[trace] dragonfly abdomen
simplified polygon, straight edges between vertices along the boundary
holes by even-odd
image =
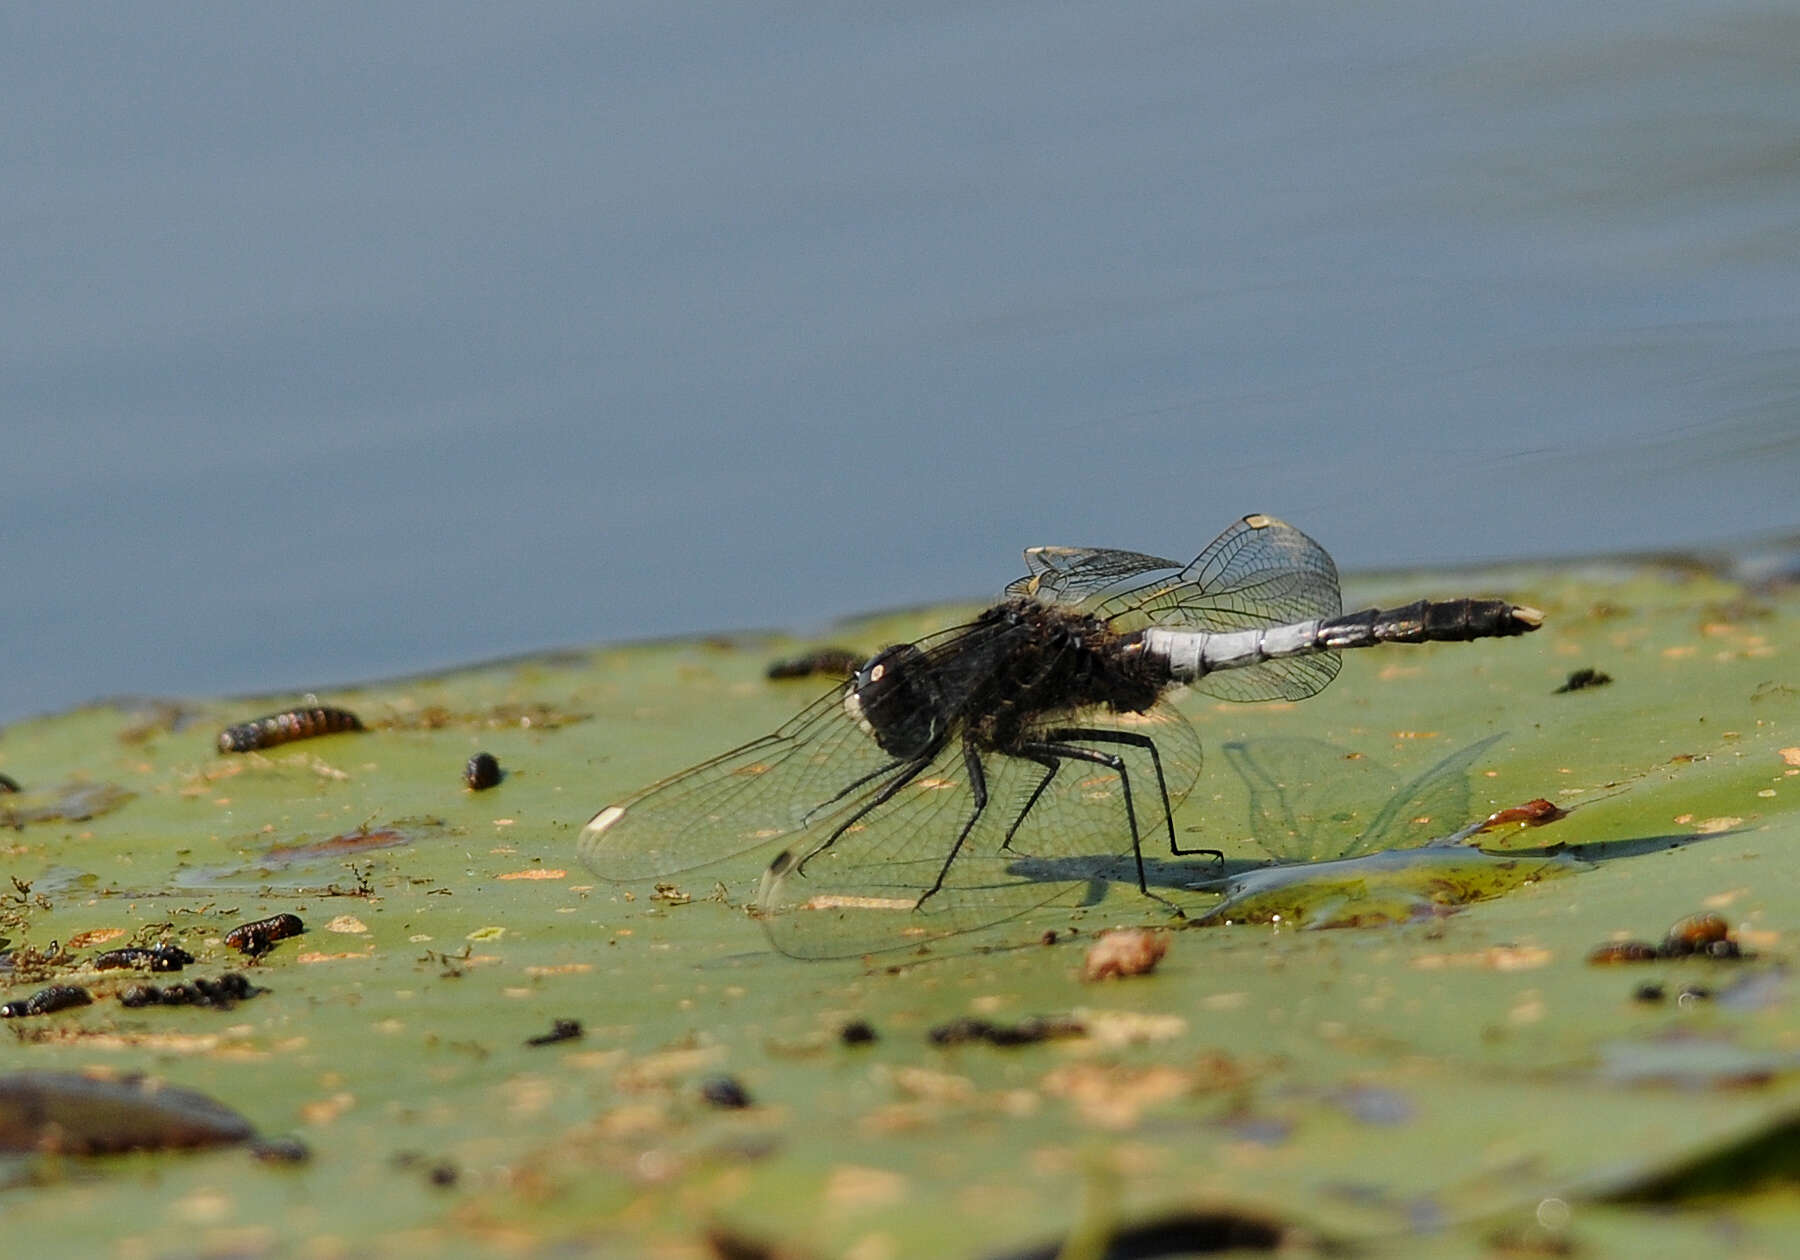
[[[1164,661],[1173,680],[1188,683],[1215,672],[1252,667],[1267,661],[1394,642],[1466,641],[1478,638],[1515,636],[1537,629],[1544,617],[1537,609],[1500,600],[1467,598],[1447,601],[1419,601],[1393,610],[1369,609],[1336,617],[1235,631],[1219,632],[1150,628],[1140,632],[1144,656]]]

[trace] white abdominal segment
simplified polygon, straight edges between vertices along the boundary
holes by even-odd
[[[1144,629],[1142,636],[1145,654],[1166,659],[1174,679],[1192,682],[1212,672],[1251,666],[1267,660],[1319,652],[1319,618],[1291,624],[1229,632],[1182,631],[1159,628]]]

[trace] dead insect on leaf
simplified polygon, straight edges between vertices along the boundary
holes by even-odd
[[[1520,805],[1493,812],[1476,830],[1478,834],[1504,825],[1516,823],[1525,826],[1541,826],[1564,818],[1569,813],[1545,798],[1537,798]]]
[[[230,726],[221,731],[216,741],[220,753],[243,753],[267,748],[290,742],[332,734],[366,729],[357,715],[345,709],[322,706],[314,706],[287,710]]]
[[[97,970],[128,968],[139,968],[154,972],[175,972],[196,961],[194,956],[178,946],[164,943],[151,946],[127,946],[101,953],[93,959],[92,966]]]
[[[42,989],[23,999],[0,1005],[0,1018],[16,1018],[43,1015],[70,1008],[88,1005],[93,1001],[91,994],[83,987],[71,985],[53,985]]]
[[[559,1042],[578,1039],[583,1036],[583,1028],[579,1019],[554,1019],[550,1032],[529,1038],[524,1044],[528,1046],[540,1046],[554,1044]]]
[[[1610,684],[1613,680],[1610,675],[1591,667],[1584,667],[1571,672],[1564,684],[1554,689],[1553,694],[1565,694],[1586,689]]]
[[[303,933],[305,929],[303,921],[293,913],[283,913],[241,925],[226,933],[224,940],[226,945],[243,953],[254,956],[267,952],[276,942]]]
[[[1059,1017],[1030,1017],[1011,1024],[999,1024],[968,1016],[929,1029],[928,1038],[933,1045],[950,1046],[979,1041],[998,1047],[1009,1048],[1033,1044],[1053,1039],[1086,1035],[1086,1026],[1078,1019]]]

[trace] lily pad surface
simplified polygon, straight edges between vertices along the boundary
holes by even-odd
[[[1491,593],[1544,608],[1546,627],[1528,639],[1351,652],[1332,687],[1298,705],[1180,701],[1206,751],[1200,779],[1174,819],[1187,847],[1220,849],[1223,860],[1146,849],[1147,875],[1182,917],[1125,882],[1094,879],[1080,898],[928,947],[817,963],[784,957],[746,907],[761,870],[730,871],[716,882],[608,885],[580,865],[575,842],[589,816],[647,783],[773,729],[831,682],[769,679],[765,667],[819,645],[772,637],[605,647],[306,697],[116,702],[0,731],[0,772],[21,786],[0,802],[0,1003],[79,985],[93,1002],[0,1023],[0,1078],[25,1083],[116,1080],[231,1117],[231,1133],[291,1134],[306,1159],[255,1159],[242,1148],[144,1150],[97,1111],[80,1144],[0,1154],[0,1213],[16,1254],[723,1254],[860,1257],[1166,1254],[1229,1246],[1441,1256],[1574,1248],[1580,1254],[1782,1252],[1800,1228],[1791,1145],[1800,1092],[1795,960],[1800,900],[1800,591],[1747,585],[1699,565],[1658,562],[1363,580],[1354,601]],[[255,993],[239,1003],[124,1005],[119,996],[149,977],[94,965],[103,952],[165,943],[195,957],[160,987],[241,972]],[[222,728],[308,704],[354,711],[366,729],[221,754]],[[1141,976],[1084,982],[1084,953],[1106,928],[1163,932],[1167,951]],[[965,609],[859,621],[836,636],[858,654],[953,623]],[[1666,950],[1670,926],[1700,912],[1722,918],[1733,949]],[[495,788],[471,790],[464,767],[485,750],[504,772]],[[1590,962],[1600,946],[1645,941],[1639,961]],[[232,933],[286,914],[303,930]],[[1002,1030],[980,1038],[931,1037],[945,1026]]]

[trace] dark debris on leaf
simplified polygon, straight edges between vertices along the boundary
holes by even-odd
[[[1114,1228],[1102,1238],[1093,1239],[1094,1246],[1079,1253],[1111,1260],[1137,1260],[1238,1252],[1307,1251],[1335,1251],[1275,1220],[1249,1212],[1221,1210],[1182,1213]],[[988,1260],[1052,1260],[1077,1250],[1067,1245],[1076,1239],[1062,1239],[1014,1251],[990,1254]]]
[[[282,913],[235,927],[225,934],[224,943],[229,947],[251,956],[256,956],[266,952],[279,941],[305,932],[304,922],[298,916],[291,913]]]
[[[238,1002],[268,991],[252,984],[240,973],[228,971],[214,980],[198,978],[190,982],[164,986],[148,985],[131,985],[119,993],[119,1002],[126,1007],[137,1008],[155,1005],[176,1006],[198,1006],[224,1010],[233,1008]]]
[[[549,1032],[531,1037],[524,1044],[528,1046],[543,1046],[581,1038],[583,1034],[583,1026],[579,1020],[571,1019],[555,1019]]]
[[[265,1163],[281,1165],[296,1165],[310,1162],[311,1150],[300,1139],[293,1137],[258,1138],[250,1147],[251,1153],[255,1158]]]
[[[843,1025],[839,1032],[839,1039],[845,1046],[861,1046],[870,1044],[878,1040],[878,1035],[873,1027],[865,1020],[857,1019]]]
[[[1746,957],[1722,916],[1710,911],[1684,917],[1671,926],[1659,946],[1642,941],[1617,941],[1605,943],[1588,952],[1587,961],[1594,965],[1602,965],[1688,958],[1739,959]]]
[[[847,649],[834,647],[821,647],[793,657],[775,660],[768,665],[765,672],[769,680],[799,679],[820,676],[842,679],[851,677],[863,662],[864,657]]]
[[[89,1005],[93,1000],[92,995],[83,987],[72,985],[51,985],[36,992],[23,999],[8,1002],[0,1006],[0,1018],[17,1018],[44,1015],[71,1008]]]
[[[1553,694],[1565,694],[1610,684],[1613,680],[1610,675],[1591,667],[1584,667],[1571,672],[1563,684],[1553,690]]]
[[[1039,1043],[1053,1039],[1086,1035],[1086,1027],[1081,1021],[1066,1017],[1031,1017],[1012,1023],[997,1023],[973,1017],[965,1017],[932,1027],[927,1034],[932,1045],[950,1046],[976,1042],[1008,1048]]]
[[[502,781],[503,774],[497,758],[486,752],[478,752],[467,761],[464,772],[464,782],[471,790],[482,791],[495,787]]]
[[[104,952],[94,958],[92,965],[96,970],[134,968],[163,973],[179,971],[195,961],[195,956],[180,947],[167,943],[150,946],[128,946]]]
[[[703,1081],[699,1090],[704,1100],[713,1106],[729,1109],[742,1109],[752,1105],[752,1099],[739,1081],[729,1076],[715,1076]]]
[[[254,1133],[249,1121],[222,1103],[196,1091],[151,1083],[140,1077],[106,1079],[65,1072],[29,1071],[0,1076],[0,1151],[52,1151],[81,1155],[232,1144],[248,1140]]]

